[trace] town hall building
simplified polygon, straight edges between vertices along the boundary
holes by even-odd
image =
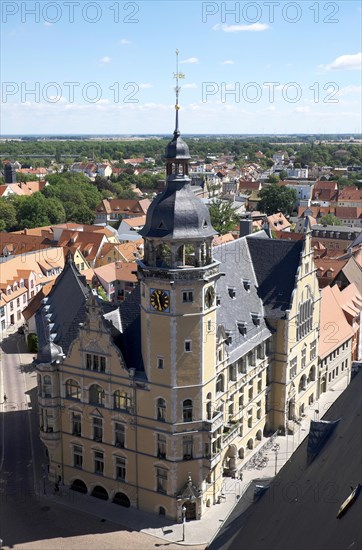
[[[175,132],[166,149],[167,187],[152,200],[142,232],[145,257],[137,262],[138,287],[118,306],[102,301],[89,289],[84,278],[75,267],[71,253],[51,292],[44,300],[36,317],[39,348],[37,359],[40,435],[47,451],[50,479],[78,491],[119,505],[143,510],[181,521],[184,507],[188,519],[199,519],[220,500],[224,476],[237,477],[246,460],[272,433],[292,433],[306,409],[319,397],[318,347],[320,295],[312,256],[310,227],[307,218],[304,241],[275,241],[264,230],[213,248],[212,242],[216,233],[211,224],[208,208],[193,192],[189,175],[190,149],[180,136],[177,105]]]

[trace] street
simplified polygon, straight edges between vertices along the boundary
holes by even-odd
[[[111,548],[136,550],[163,547],[163,541],[154,537],[133,531],[104,519],[84,513],[71,507],[71,502],[61,505],[44,495],[43,469],[46,465],[45,452],[38,436],[38,424],[36,390],[36,374],[31,365],[33,354],[27,354],[23,335],[14,334],[1,343],[0,385],[0,537],[3,541],[1,548],[58,550],[69,549],[92,549]],[[169,550],[176,549],[177,545],[170,544],[165,541]],[[4,393],[7,398],[4,403]]]

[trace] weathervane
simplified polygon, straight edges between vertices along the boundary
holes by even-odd
[[[179,79],[184,79],[186,74],[179,72],[178,61],[179,50],[177,48],[176,50],[176,73],[174,73],[174,77],[176,80],[176,85],[175,89],[176,95],[176,101],[175,105],[176,115],[176,127],[175,132],[179,133],[178,122],[178,110],[180,109],[179,102],[179,94],[180,92]]]

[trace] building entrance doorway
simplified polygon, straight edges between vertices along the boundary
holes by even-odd
[[[183,505],[186,509],[185,516],[187,521],[188,520],[195,520],[196,518],[196,502],[186,501]]]

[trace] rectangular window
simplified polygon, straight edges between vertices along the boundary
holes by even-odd
[[[98,442],[102,442],[103,434],[103,423],[101,418],[93,418],[93,440]]]
[[[314,340],[310,345],[310,360],[311,360],[315,359],[316,355],[317,345],[317,340]]]
[[[164,359],[159,357],[157,359],[157,368],[160,369],[164,369]]]
[[[126,459],[122,457],[116,457],[116,479],[121,481],[125,481],[126,479]]]
[[[92,370],[100,372],[105,372],[106,368],[106,359],[105,357],[87,353],[86,356],[86,367],[88,370]]]
[[[305,346],[302,350],[301,365],[302,370],[304,367],[305,369],[306,363],[306,348]]]
[[[17,301],[17,307],[20,307],[20,299],[18,296]]]
[[[77,413],[73,412],[72,415],[72,434],[76,436],[81,436],[81,413]]]
[[[166,436],[165,436],[161,434],[157,434],[157,457],[161,459],[166,459]]]
[[[183,297],[183,302],[190,303],[194,301],[194,298],[193,291],[183,291],[182,295]]]
[[[252,416],[253,414],[252,409],[249,409],[248,412],[248,428],[252,428],[253,420]]]
[[[240,359],[238,365],[240,375],[241,374],[245,374],[247,371],[247,363],[246,358],[245,356]]]
[[[297,356],[290,361],[290,379],[292,379],[296,376],[297,372]]]
[[[81,446],[74,445],[73,448],[73,467],[76,468],[82,469],[83,463],[83,450]]]
[[[189,460],[193,458],[193,440],[192,436],[184,436],[183,439],[182,443],[183,447],[183,459],[185,460]]]
[[[5,314],[5,309],[4,307],[0,307],[0,317],[3,317]]]
[[[234,364],[229,365],[229,380],[232,381],[236,381],[237,379],[237,370],[235,362]]]
[[[188,341],[185,341],[184,346],[185,352],[191,352],[192,350],[192,342],[190,340],[186,340]]]
[[[162,468],[158,468],[157,467],[156,472],[157,492],[167,494],[167,482],[168,472],[166,469]]]
[[[27,295],[25,293],[23,296],[23,303],[26,303],[27,299]]]
[[[104,468],[104,453],[100,451],[95,451],[94,454],[94,472],[98,474],[102,474],[103,476]]]
[[[119,448],[125,448],[125,427],[123,424],[116,422],[114,426],[115,436],[115,446]]]

